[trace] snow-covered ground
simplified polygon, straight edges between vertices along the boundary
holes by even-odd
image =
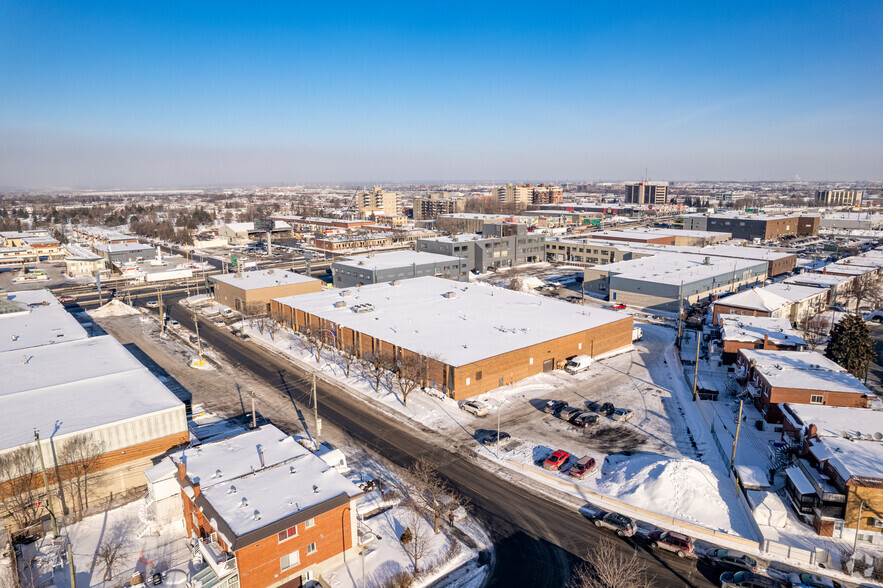
[[[60,530],[62,537],[53,541],[51,533],[38,542],[23,546],[19,567],[23,570],[33,570],[36,585],[53,585],[61,588],[70,586],[69,572],[65,563],[63,536],[70,536],[78,586],[91,586],[104,585],[105,566],[97,555],[101,543],[120,540],[119,557],[112,570],[113,585],[123,585],[136,571],[143,573],[154,570],[164,575],[163,584],[169,586],[184,586],[189,578],[196,570],[191,563],[191,553],[183,522],[162,528],[160,532],[139,536],[144,524],[138,515],[144,504],[143,499],[90,517]]]

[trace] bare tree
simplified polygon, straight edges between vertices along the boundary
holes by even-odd
[[[100,456],[105,452],[105,443],[86,435],[81,435],[65,443],[59,452],[58,459],[63,464],[59,468],[59,472],[63,481],[63,486],[75,508],[73,512],[75,520],[80,520],[84,511],[88,506],[88,490],[89,476],[97,471],[99,467]]]
[[[588,565],[577,569],[571,584],[571,588],[652,588],[654,584],[654,578],[648,576],[648,569],[646,564],[639,558],[636,550],[628,554],[625,549],[619,548],[609,538],[603,538],[595,547],[587,552],[585,558]]]
[[[344,363],[346,377],[350,377],[351,368],[353,364],[357,362],[358,360],[357,356],[351,351],[344,349],[340,351],[340,356]]]
[[[805,321],[803,331],[803,339],[814,349],[824,340],[830,330],[831,324],[830,319],[820,312],[812,315]]]
[[[275,336],[283,326],[283,320],[282,313],[277,310],[271,312],[269,316],[269,320],[267,321],[266,328],[270,336],[272,341],[275,341]]]
[[[381,352],[367,355],[360,359],[359,366],[362,372],[368,380],[373,380],[375,384],[375,392],[379,392],[380,382],[383,377],[389,370],[394,369],[395,365],[392,357],[386,353]]]
[[[120,558],[124,549],[128,545],[128,540],[125,534],[112,529],[108,537],[99,546],[96,555],[99,561],[103,564],[105,569],[104,580],[109,581],[113,579],[114,569]]]
[[[308,326],[303,329],[304,336],[310,349],[315,352],[317,364],[321,364],[321,355],[324,350],[332,346],[329,340],[327,330],[322,328]]]
[[[243,316],[248,322],[250,328],[255,328],[260,318],[266,316],[266,306],[262,303],[253,302],[244,305],[242,309]],[[261,324],[260,328],[262,333],[263,326]]]
[[[410,470],[408,480],[414,488],[412,499],[427,510],[433,517],[435,534],[439,532],[439,521],[444,518],[452,519],[455,512],[465,505],[465,500],[444,482],[432,466],[423,461],[416,461]]]
[[[0,455],[0,497],[3,507],[12,517],[18,529],[25,529],[38,521],[41,514],[40,499],[42,487],[38,478],[37,455],[36,450],[33,446],[27,445],[10,452]]]
[[[423,525],[425,522],[422,513],[416,504],[412,504],[405,517],[405,521],[406,527],[400,539],[406,552],[413,560],[415,574],[419,573],[419,561],[430,553],[430,538],[431,536]]]
[[[393,380],[394,388],[402,397],[403,406],[407,406],[407,399],[410,393],[421,387],[424,374],[423,364],[419,356],[413,355],[406,355],[398,361],[394,372],[395,376]]]
[[[855,312],[859,315],[859,310],[862,300],[869,300],[877,305],[883,299],[883,295],[879,280],[875,274],[870,273],[864,275],[858,276],[851,280],[844,290],[845,295],[849,298],[855,299]]]

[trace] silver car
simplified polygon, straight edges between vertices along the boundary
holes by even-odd
[[[625,422],[633,418],[634,412],[630,409],[622,408],[618,408],[609,416],[612,420]]]

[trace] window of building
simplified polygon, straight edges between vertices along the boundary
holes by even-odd
[[[278,541],[282,542],[292,537],[297,536],[297,527],[296,525],[289,528],[278,533]]]
[[[305,525],[305,529],[307,529],[311,528],[316,525],[315,524],[315,518],[311,518],[306,521]]]
[[[822,395],[812,395],[810,400],[811,404],[823,404],[824,400],[824,396]]]
[[[317,546],[315,542],[310,544],[307,547],[307,555],[311,555],[317,551]]]
[[[477,371],[475,375],[476,382],[482,379],[483,373],[482,371]]]
[[[293,567],[300,566],[299,551],[295,551],[291,553],[282,557],[280,560],[281,571],[285,571]]]

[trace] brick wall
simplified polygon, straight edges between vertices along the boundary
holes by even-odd
[[[761,374],[760,378],[762,387],[769,388],[769,395],[764,395],[763,400],[766,407],[772,404],[788,403],[797,404],[811,404],[811,396],[820,395],[824,397],[822,405],[861,408],[867,408],[867,397],[863,395],[852,393],[814,390],[779,387],[770,387]]]
[[[713,324],[720,324],[719,317],[722,314],[734,314],[742,316],[767,317],[771,316],[771,312],[752,310],[748,310],[716,302],[714,305],[713,314]]]
[[[859,505],[863,499],[864,503],[861,515],[860,529],[866,531],[881,532],[883,529],[874,527],[874,519],[883,519],[883,488],[877,488],[854,485],[847,481],[846,488],[847,500],[844,521],[844,527],[855,529],[859,513]]]

